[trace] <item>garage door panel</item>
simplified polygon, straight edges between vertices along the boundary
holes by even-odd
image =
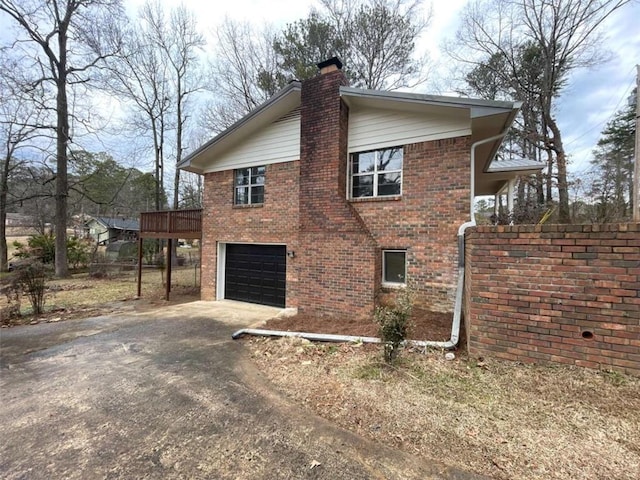
[[[271,245],[232,244],[226,244],[225,280],[225,298],[280,307],[285,307],[286,283],[286,246]]]

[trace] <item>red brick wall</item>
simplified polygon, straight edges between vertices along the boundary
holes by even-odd
[[[381,250],[389,248],[408,249],[408,276],[417,293],[417,301],[435,310],[452,311],[457,271],[457,228],[469,218],[469,171],[470,139],[465,137],[404,146],[403,197],[392,200],[369,199],[351,202],[347,199],[347,159],[348,106],[340,99],[339,88],[347,82],[341,70],[308,79],[302,86],[300,161],[267,166],[264,206],[251,208],[233,206],[233,170],[205,175],[205,198],[204,202],[202,299],[216,299],[217,242],[285,243],[297,256],[287,259],[287,306],[296,306],[305,314],[370,316],[381,291]]]
[[[469,219],[470,137],[459,137],[404,146],[402,196],[391,200],[382,198],[353,200],[352,204],[357,211],[379,247],[378,256],[382,249],[407,249],[408,261],[408,279],[416,294],[416,301],[436,311],[449,312],[453,310],[457,277],[457,234],[459,226]],[[379,288],[382,273],[377,273]]]
[[[526,362],[554,362],[596,368],[612,369],[640,375],[640,224],[620,224],[616,225],[564,225],[481,227],[470,230],[467,236],[466,290],[467,298],[465,308],[469,353],[474,356],[488,356]]]
[[[374,306],[376,271],[376,252],[375,243],[356,212],[346,200],[346,184],[348,108],[340,98],[339,87],[347,83],[343,71],[334,71],[306,81],[302,84],[301,129],[300,197],[299,302],[301,312],[310,314],[367,316],[372,314]]]
[[[300,163],[296,161],[270,165],[266,165],[265,199],[263,206],[233,206],[233,170],[205,174],[203,217],[202,276],[201,296],[205,300],[216,300],[217,242],[277,243],[286,244],[288,250],[298,251],[298,229],[299,169]],[[297,307],[297,258],[287,258],[287,283],[286,306]]]

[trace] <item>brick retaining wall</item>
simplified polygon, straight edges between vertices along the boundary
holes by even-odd
[[[466,296],[465,313],[469,355],[493,357],[517,361],[546,363],[551,362],[615,370],[640,375],[640,224],[615,224],[611,225],[562,225],[478,227],[468,230],[466,241]]]

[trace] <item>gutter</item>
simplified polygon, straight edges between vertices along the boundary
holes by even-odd
[[[480,140],[472,144],[471,149],[470,172],[471,176],[470,189],[470,221],[463,223],[458,230],[458,278],[454,308],[454,314],[450,339],[446,341],[425,341],[407,340],[402,344],[411,346],[450,349],[456,348],[459,341],[462,305],[464,292],[465,252],[465,230],[476,225],[474,207],[475,177],[475,156],[476,148],[483,144],[503,138],[507,134],[509,127],[508,125],[503,132],[497,135]],[[294,332],[247,328],[239,330],[232,334],[232,339],[237,339],[246,334],[260,336],[291,337],[303,338],[312,341],[336,342],[383,343],[381,339],[376,337],[364,337],[344,335],[325,334],[306,332]]]

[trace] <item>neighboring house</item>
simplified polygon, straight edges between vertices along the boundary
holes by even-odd
[[[184,159],[179,167],[205,176],[202,242],[202,298],[208,300],[225,298],[277,306],[297,307],[301,312],[326,315],[359,316],[370,315],[382,296],[410,285],[418,302],[434,310],[452,312],[458,272],[457,236],[460,225],[470,220],[471,197],[498,193],[518,175],[540,170],[538,163],[510,161],[504,170],[493,158],[502,140],[497,137],[472,148],[473,143],[502,134],[510,127],[520,103],[356,89],[348,87],[338,59],[319,64],[320,75],[305,82],[292,82],[275,96]]]
[[[34,227],[36,223],[34,218],[32,216],[18,213],[14,213],[8,212],[6,215],[6,221],[5,223],[6,227]]]
[[[135,219],[130,219],[94,216],[84,222],[85,235],[92,238],[97,243],[101,245],[108,244],[116,241],[127,240],[137,240],[139,232],[139,221]]]

